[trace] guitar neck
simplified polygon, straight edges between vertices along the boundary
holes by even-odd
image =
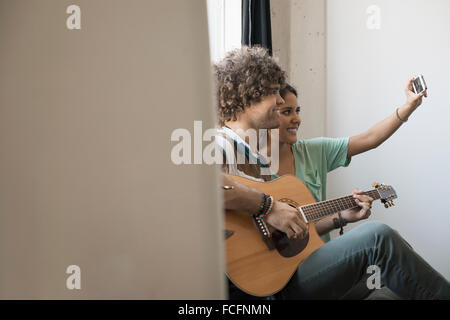
[[[320,220],[324,217],[334,214],[340,211],[353,208],[359,206],[354,200],[353,195],[343,197],[310,204],[299,207],[304,214],[308,222]],[[374,200],[381,199],[380,193],[375,189],[367,191],[362,194],[372,197]]]

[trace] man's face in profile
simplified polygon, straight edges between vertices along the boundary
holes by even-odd
[[[280,127],[280,118],[279,111],[280,105],[284,103],[283,99],[280,95],[280,84],[273,84],[269,87],[271,88],[270,94],[264,97],[258,102],[251,103],[250,107],[248,107],[246,111],[248,119],[251,124],[252,128],[259,129],[274,129]]]

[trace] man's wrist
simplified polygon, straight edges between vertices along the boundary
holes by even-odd
[[[258,190],[253,189],[252,188],[250,192],[251,194],[248,199],[243,200],[247,202],[247,211],[252,215],[253,215],[261,209],[261,203],[263,198],[264,200],[264,193]]]
[[[252,215],[260,209],[261,204],[262,192],[256,189],[237,183],[235,186],[234,190],[225,191],[226,204],[226,209],[233,210],[240,210],[245,211]]]

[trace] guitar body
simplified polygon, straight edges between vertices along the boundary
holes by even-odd
[[[313,222],[309,223],[309,237],[299,240],[289,239],[282,233],[268,226],[271,233],[271,238],[279,240],[276,248],[270,249],[263,240],[262,235],[255,224],[253,219],[249,213],[245,212],[227,210],[225,216],[225,228],[233,233],[226,240],[225,244],[226,248],[227,275],[232,282],[243,291],[253,296],[267,296],[275,294],[287,284],[299,265],[313,252],[324,244],[320,237],[317,233]],[[237,176],[228,175],[234,180],[242,184],[253,187],[273,196],[274,200],[285,201],[296,207],[308,204],[314,203],[315,199],[303,182],[290,174],[269,182],[258,182]]]

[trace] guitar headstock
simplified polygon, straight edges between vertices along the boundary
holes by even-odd
[[[396,204],[392,201],[397,198],[397,196],[396,192],[391,185],[380,184],[374,181],[373,186],[379,193],[381,202],[384,204],[385,208],[387,208],[395,205]]]

